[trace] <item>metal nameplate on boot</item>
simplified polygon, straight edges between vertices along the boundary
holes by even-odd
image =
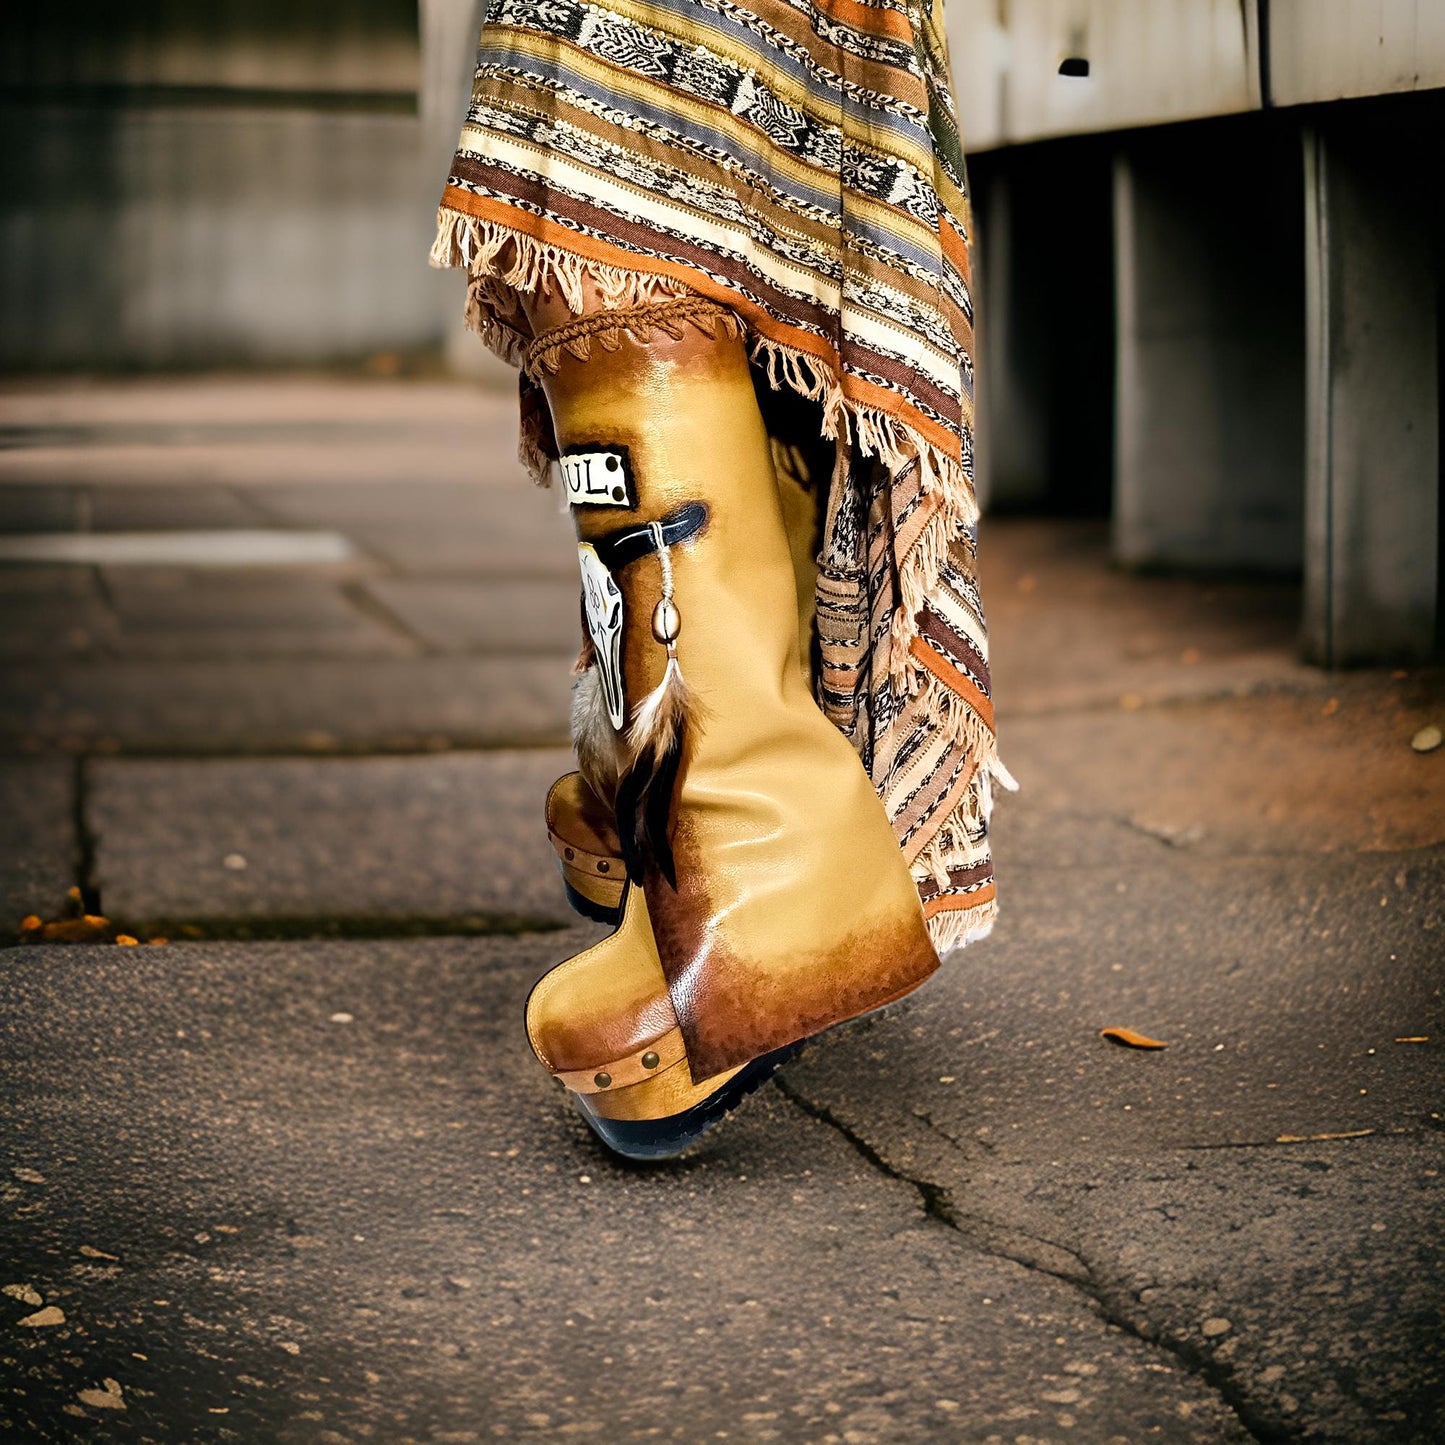
[[[613,728],[622,728],[626,718],[626,702],[622,671],[623,597],[620,588],[592,545],[584,542],[578,545],[583,591],[583,606],[588,631],[594,646],[597,667]]]
[[[560,457],[559,462],[567,503],[571,505],[609,506],[635,509],[637,500],[629,454],[626,447],[593,447],[567,448]]]

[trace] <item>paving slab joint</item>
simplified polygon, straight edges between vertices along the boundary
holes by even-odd
[[[359,580],[352,580],[342,584],[339,590],[343,598],[354,611],[392,633],[405,642],[419,654],[425,656],[440,656],[441,650],[414,628],[398,613]]]
[[[1010,1262],[1080,1290],[1104,1322],[1151,1349],[1165,1354],[1213,1392],[1233,1415],[1248,1438],[1262,1445],[1288,1445],[1297,1438],[1273,1420],[1263,1418],[1234,1381],[1233,1371],[1190,1342],[1156,1329],[1145,1316],[1129,1306],[1140,1304],[1133,1292],[1107,1286],[1084,1255],[1062,1244],[982,1216],[969,1215],[958,1208],[948,1187],[899,1169],[829,1109],[806,1096],[782,1076],[774,1076],[778,1091],[807,1117],[835,1131],[869,1165],[887,1177],[915,1189],[925,1218],[947,1228],[981,1253]]]
[[[74,759],[74,771],[72,791],[72,824],[74,836],[75,877],[83,912],[97,915],[102,912],[100,888],[96,877],[97,839],[89,822],[89,769],[87,755],[81,754]]]

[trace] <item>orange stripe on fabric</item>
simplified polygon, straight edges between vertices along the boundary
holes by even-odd
[[[536,241],[618,269],[666,276],[737,311],[763,337],[813,357],[830,367],[844,385],[846,397],[896,418],[955,461],[961,460],[961,441],[958,435],[901,401],[895,392],[855,376],[843,377],[836,349],[808,333],[780,321],[724,283],[717,282],[691,266],[625,250],[499,201],[450,186],[443,192],[442,205],[519,232]]]
[[[993,703],[968,677],[953,666],[920,637],[914,637],[910,645],[910,654],[946,686],[968,702],[991,732],[995,730]]]
[[[996,885],[989,882],[974,892],[961,895],[940,895],[924,903],[923,909],[925,918],[931,917],[941,912],[966,910],[981,906],[994,901],[996,897]]]
[[[939,216],[939,233],[945,257],[952,262],[967,283],[970,279],[970,266],[967,245],[963,237],[945,216]]]
[[[862,4],[855,0],[815,0],[816,8],[831,18],[872,35],[880,35],[911,43],[914,38],[913,27],[907,16],[899,12]]]

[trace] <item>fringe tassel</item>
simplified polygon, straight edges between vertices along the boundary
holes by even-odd
[[[540,486],[550,485],[553,459],[543,443],[541,426],[535,414],[531,419],[524,418],[519,429],[518,457],[533,482]]]
[[[438,212],[438,232],[429,256],[432,267],[465,269],[472,278],[477,301],[492,299],[489,287],[475,282],[497,283],[516,292],[550,294],[557,290],[574,313],[582,313],[585,304],[584,277],[592,283],[607,307],[639,305],[696,293],[669,279],[590,261],[560,247],[538,241],[510,227],[472,217],[443,205]],[[468,324],[492,344],[479,323],[487,319],[468,312]],[[504,249],[512,247],[512,261],[503,269],[496,264]],[[513,354],[504,354],[504,359],[514,360]],[[523,343],[531,339],[518,334]]]
[[[991,932],[997,918],[997,903],[991,900],[977,908],[941,910],[927,920],[927,928],[935,948],[941,959],[955,949],[980,940]]]

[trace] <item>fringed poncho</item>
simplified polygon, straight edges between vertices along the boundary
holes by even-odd
[[[433,263],[469,271],[468,322],[503,357],[519,365],[530,339],[516,293],[546,286],[582,310],[581,278],[588,275],[610,304],[635,304],[693,291],[731,307],[745,324],[755,370],[795,399],[835,450],[819,556],[815,693],[826,714],[854,743],[888,811],[941,953],[988,931],[997,906],[987,833],[993,783],[1013,785],[997,760],[984,619],[977,590],[973,444],[973,299],[970,284],[971,216],[938,0],[713,0],[490,0],[481,36],[471,103],[442,201]],[[550,426],[540,390],[522,377],[522,456],[545,481]]]

